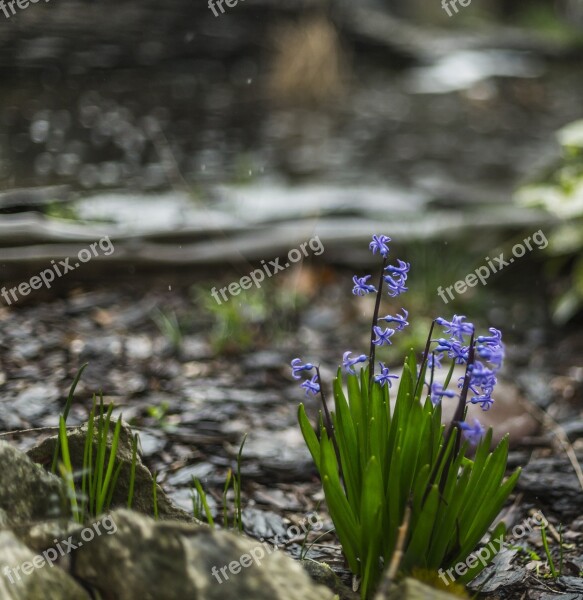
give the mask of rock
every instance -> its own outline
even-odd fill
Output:
[[[333,592],[312,582],[300,565],[279,551],[273,551],[272,547],[226,531],[214,531],[207,527],[171,522],[158,522],[131,511],[117,510],[110,515],[118,528],[114,535],[102,535],[77,550],[73,563],[74,575],[97,589],[104,598],[124,600],[182,600],[186,598],[203,598],[207,600],[235,600],[251,598],[255,600],[333,600]]]
[[[354,592],[342,583],[338,576],[334,572],[327,564],[318,562],[313,560],[304,560],[300,563],[314,581],[323,585],[332,590],[339,598],[339,600],[359,600],[360,596],[358,593]]]
[[[4,442],[0,440],[0,463],[2,467],[2,483],[0,487],[0,521],[7,525],[22,525],[34,521],[53,518],[59,515],[66,496],[64,483],[58,478],[34,463],[26,454]]]
[[[0,597],[5,600],[90,600],[90,595],[72,578],[65,571],[52,565],[48,566],[46,560],[35,554],[9,531],[0,531]]]
[[[553,508],[554,514],[558,514],[564,520],[580,516],[583,511],[583,496],[577,477],[569,460],[561,455],[557,456],[543,457],[533,459],[526,465],[517,483],[516,491],[521,492],[529,499],[534,499],[537,503],[546,503]],[[583,457],[579,454],[577,458],[580,464]]]
[[[129,487],[132,452],[132,431],[126,424],[122,424],[117,453],[117,459],[122,462],[122,467],[115,490],[112,497],[111,507],[127,506],[127,502]],[[133,509],[144,514],[150,515],[154,514],[152,485],[153,480],[151,474],[138,455],[136,467],[133,505]],[[80,472],[82,468],[85,441],[87,432],[87,425],[68,430],[68,438],[72,464],[74,472]],[[192,516],[186,512],[173,505],[163,490],[158,486],[157,492],[158,512],[160,519],[174,519],[184,521],[192,521]],[[28,456],[34,461],[46,466],[51,464],[57,436],[53,436],[45,440],[28,451]],[[111,448],[111,438],[108,442],[108,454]],[[115,425],[112,420],[112,430]]]

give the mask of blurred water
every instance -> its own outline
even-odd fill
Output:
[[[508,194],[517,181],[554,158],[559,148],[553,142],[553,131],[582,114],[583,81],[579,64],[551,64],[529,55],[499,51],[455,52],[438,59],[431,65],[392,69],[364,60],[348,87],[320,108],[274,105],[266,93],[269,71],[256,59],[246,55],[226,63],[211,59],[174,61],[171,69],[154,66],[132,69],[108,69],[70,76],[56,66],[23,72],[12,71],[5,79],[0,102],[0,188],[67,184],[87,192],[111,190],[158,191],[175,188],[199,191],[221,184],[271,184],[281,187],[299,182],[324,185],[379,186],[396,185],[417,189],[462,182],[478,195],[484,190]]]

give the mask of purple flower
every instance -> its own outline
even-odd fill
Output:
[[[491,363],[497,367],[500,368],[504,359],[505,354],[503,345],[499,347],[490,347],[481,345],[476,347],[476,351],[481,358]]]
[[[305,381],[299,386],[306,389],[306,396],[311,393],[313,395],[317,395],[320,391],[320,386],[317,380],[317,373],[312,378]]]
[[[409,324],[407,320],[408,316],[408,312],[405,308],[401,309],[403,316],[398,314],[395,316],[388,315],[379,319],[379,321],[383,320],[388,323],[396,323],[396,330],[399,331],[403,330],[405,326],[408,326]]]
[[[504,345],[502,342],[502,335],[500,331],[494,328],[490,328],[491,336],[479,336],[476,341],[480,345],[477,345],[476,350],[479,356],[483,359],[493,364],[495,367],[500,368],[504,359],[505,351]]]
[[[449,334],[463,344],[463,335],[471,335],[474,330],[474,325],[471,323],[466,323],[462,322],[467,318],[463,316],[454,315],[450,322],[441,317],[436,318],[435,321],[438,325],[444,326],[444,333]]]
[[[491,331],[492,336],[478,336],[476,341],[480,344],[485,344],[488,346],[495,346],[497,347],[502,345],[502,336],[501,331],[494,328],[489,328],[490,333]]]
[[[438,382],[434,382],[431,387],[431,402],[435,405],[439,404],[444,396],[451,398],[455,397],[457,395],[452,391],[444,390],[442,385]]]
[[[395,297],[409,290],[405,285],[406,277],[400,277],[396,279],[390,276],[384,276],[384,280],[387,284],[388,290],[388,295],[391,297]]]
[[[314,365],[310,363],[302,364],[300,358],[296,358],[291,361],[292,373],[292,377],[297,380],[301,379],[300,372],[305,371],[309,371],[313,369]]]
[[[377,338],[371,342],[378,346],[388,345],[392,345],[390,338],[395,332],[396,330],[388,328],[383,331],[381,327],[377,326],[373,326],[373,330]]]
[[[355,275],[353,278],[354,286],[352,293],[355,295],[363,296],[372,292],[378,292],[374,285],[368,285],[366,282],[371,278],[371,274],[360,278]]]
[[[488,392],[486,391],[483,395],[472,397],[470,401],[473,404],[480,404],[483,411],[489,410],[494,402],[494,400],[491,396],[492,391]]]
[[[347,373],[354,375],[356,375],[356,373],[352,367],[358,363],[362,363],[366,361],[368,357],[363,354],[354,359],[350,358],[351,353],[352,352],[348,351],[343,354],[343,365]]]
[[[478,443],[485,433],[485,429],[481,425],[477,419],[474,419],[474,427],[470,426],[468,423],[464,422],[459,423],[460,429],[462,430],[464,437],[468,440],[470,444],[475,445]]]
[[[374,377],[374,381],[378,383],[382,386],[387,384],[390,389],[392,385],[391,379],[398,379],[398,375],[389,375],[389,368],[385,366],[382,362],[378,362],[382,372]]]
[[[467,362],[469,355],[469,348],[461,345],[460,341],[454,340],[446,340],[444,337],[437,340],[438,345],[435,351],[440,352],[447,351],[448,357],[454,359],[457,364],[463,364]]]
[[[437,368],[440,369],[442,368],[441,361],[443,358],[443,354],[441,353],[437,353],[433,352],[429,355],[427,364],[429,369]]]
[[[482,390],[492,392],[497,382],[495,371],[487,368],[479,361],[475,361],[473,365],[470,366],[470,381],[469,388],[476,394],[481,394],[477,389],[479,386]],[[460,377],[458,387],[463,387],[463,382],[466,377]]]
[[[396,274],[400,276],[405,280],[407,279],[407,275],[410,269],[410,263],[406,263],[406,262],[399,259],[396,259],[400,266],[396,267],[391,265],[389,265],[384,269],[393,275]]]
[[[386,243],[391,241],[390,237],[383,235],[372,235],[372,242],[368,245],[374,255],[377,251],[385,258],[389,255],[389,248]]]

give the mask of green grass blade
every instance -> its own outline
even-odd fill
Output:
[[[209,506],[206,495],[199,480],[193,477],[193,483],[197,491],[205,512],[206,517],[211,529],[215,529],[215,524]]]
[[[74,481],[72,463],[71,463],[67,433],[65,420],[62,414],[59,419],[59,437],[61,444],[62,463],[63,467],[61,471],[63,478],[66,482],[69,492],[72,513],[74,518],[78,523],[82,523],[82,516],[79,510],[77,500],[77,495]]]
[[[66,425],[66,423],[69,414],[72,403],[75,390],[83,372],[88,365],[88,363],[86,363],[81,366],[76,375],[69,391],[68,397],[64,408],[63,417]],[[57,465],[59,452],[59,438],[57,435],[57,439],[53,456],[51,472],[55,474]]]
[[[117,484],[118,479],[123,466],[122,463],[118,463],[113,474],[111,481],[111,485],[109,485],[109,489],[107,491],[107,496],[104,503],[103,509],[106,513],[110,508],[113,497]]]
[[[130,470],[130,475],[127,506],[129,510],[132,508],[133,502],[135,482],[136,469],[137,461],[137,452],[139,440],[139,436],[137,433],[133,436],[132,443],[132,454]]]
[[[105,475],[98,497],[97,514],[100,514],[103,509],[108,492],[117,459],[117,450],[121,431],[122,419],[121,415],[116,424],[114,431],[107,469]],[[106,431],[104,446],[107,442],[107,429]],[[112,411],[108,411],[109,417]],[[106,422],[109,423],[109,418]]]

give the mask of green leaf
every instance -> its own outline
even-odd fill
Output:
[[[64,408],[63,417],[66,425],[67,418],[71,408],[74,394],[78,383],[81,377],[83,372],[88,365],[88,363],[86,363],[81,366],[76,375],[69,391],[68,397]],[[56,472],[57,462],[58,460],[60,440],[57,436],[53,458],[51,472],[54,473]]]
[[[107,469],[105,475],[100,491],[96,511],[100,515],[103,509],[108,492],[117,457],[117,450],[121,429],[122,419],[121,415],[116,424],[114,431]],[[104,447],[107,443],[107,431],[106,429],[103,445]],[[110,418],[111,415],[111,411],[114,405],[110,405],[110,410],[107,411]],[[109,419],[105,422],[109,425]]]
[[[381,538],[378,534],[382,521],[381,514],[384,498],[380,465],[377,459],[373,456],[370,460],[364,476],[364,482],[361,515],[361,538],[360,555],[362,567],[362,577],[361,584],[363,597],[367,597],[370,589],[376,582],[380,575],[379,558],[381,554]]]
[[[339,396],[336,401],[337,412],[333,414],[334,432],[337,441],[342,467],[342,472],[347,492],[349,502],[356,515],[360,509],[360,498],[362,483],[362,474],[360,469],[359,456],[359,450],[357,440],[357,436],[352,421],[352,416],[344,398]]]
[[[490,564],[495,557],[502,549],[503,545],[496,547],[496,542],[500,537],[504,537],[506,532],[506,527],[504,522],[500,522],[491,534],[488,544],[487,544],[490,556],[487,558],[483,557],[483,561],[477,560],[475,566],[470,566],[467,560],[465,561],[468,567],[468,571],[463,575],[457,579],[457,584],[466,585],[472,581],[476,577],[480,574],[484,568]],[[472,559],[471,562],[475,562]]]
[[[328,507],[344,552],[351,569],[355,574],[359,572],[358,554],[360,537],[360,526],[346,497],[338,475],[338,467],[332,443],[328,438],[324,429],[321,438],[321,456],[320,471],[325,494]]]
[[[61,415],[59,419],[59,436],[62,458],[62,466],[61,473],[69,490],[69,497],[73,516],[78,523],[82,523],[82,516],[79,511],[78,507],[76,490],[74,480],[73,470],[70,456],[65,418]]]
[[[423,506],[423,510],[414,524],[412,521],[411,534],[411,538],[403,559],[402,566],[405,570],[415,567],[427,568],[427,558],[429,549],[429,545],[436,522],[437,513],[439,506],[439,489],[437,485],[433,485]]]
[[[316,465],[319,466],[320,462],[320,445],[313,428],[306,414],[304,405],[300,404],[298,408],[298,419],[301,431],[309,451]]]
[[[209,506],[206,494],[203,489],[200,481],[193,476],[193,483],[197,491],[205,512],[206,517],[211,529],[215,528],[214,520]]]

